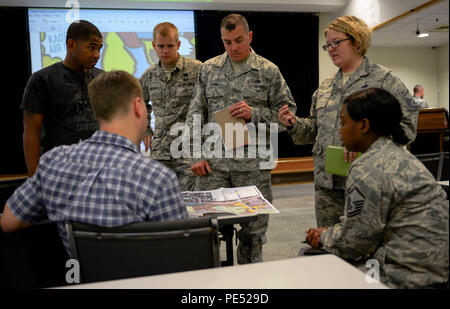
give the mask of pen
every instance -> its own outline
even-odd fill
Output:
[[[292,127],[293,129],[294,125],[291,120],[292,119],[288,119],[289,123],[290,123],[290,127]]]

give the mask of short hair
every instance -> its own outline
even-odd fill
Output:
[[[371,41],[372,31],[363,20],[357,17],[353,16],[343,16],[336,19],[329,24],[324,31],[325,38],[329,30],[332,29],[346,34],[351,37],[353,41],[359,44],[359,48],[358,52],[360,56],[365,56],[370,45]]]
[[[89,22],[85,20],[79,20],[74,22],[68,27],[68,28],[66,36],[66,44],[69,39],[71,39],[77,41],[77,40],[81,40],[86,41],[90,39],[94,36],[99,38],[103,38],[101,33],[96,26]]]
[[[108,121],[112,120],[117,114],[127,112],[130,107],[130,101],[137,97],[142,97],[142,89],[139,81],[132,75],[124,71],[118,70],[116,71],[104,72],[97,76],[89,83],[88,90],[91,106],[97,119]]]
[[[174,32],[176,36],[176,41],[180,40],[179,39],[179,33],[177,27],[173,24],[169,22],[163,22],[156,25],[153,30],[153,41],[157,41],[156,40],[158,34],[162,36],[168,36],[170,32]]]
[[[228,15],[222,19],[220,29],[225,29],[229,31],[233,31],[236,27],[238,25],[242,25],[247,34],[249,31],[249,26],[247,21],[245,17],[239,14],[230,14]]]
[[[414,94],[419,92],[423,89],[424,89],[422,85],[418,84],[416,85],[415,85],[413,89],[414,93]]]
[[[353,120],[358,121],[367,118],[370,124],[370,128],[380,136],[392,137],[393,141],[402,145],[406,145],[409,141],[405,134],[403,129],[400,124],[403,116],[400,103],[390,92],[380,88],[368,88],[349,95],[344,101],[343,106],[347,106],[347,111],[349,115]]]

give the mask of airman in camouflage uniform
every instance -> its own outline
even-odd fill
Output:
[[[177,137],[169,134],[172,125],[176,123],[185,123],[186,117],[196,80],[202,64],[199,60],[186,58],[176,52],[174,46],[170,46],[173,50],[176,63],[173,65],[164,66],[161,60],[146,70],[140,79],[143,90],[144,101],[152,104],[148,106],[148,112],[150,116],[152,109],[155,116],[155,130],[153,133],[149,125],[147,133],[152,135],[150,156],[175,171],[179,179],[181,190],[184,191],[194,190],[196,176],[191,172],[189,161],[182,158],[173,158],[170,151],[171,142]],[[163,30],[158,30],[156,25],[154,33],[155,38],[158,32],[159,33],[156,39],[155,49],[160,53],[157,39],[168,37],[175,34],[173,28],[169,28],[172,32],[169,31],[165,36],[161,34]],[[178,32],[176,31],[176,41],[178,41]],[[164,48],[164,41],[161,48]]]
[[[449,219],[448,202],[444,191],[424,165],[405,149],[386,137],[379,137],[360,158],[351,165],[347,181],[346,192],[345,216],[341,218],[341,223],[334,225],[321,233],[320,240],[325,250],[346,259],[365,257],[358,263],[361,270],[366,272],[365,263],[367,259],[376,259],[380,266],[380,280],[391,287],[404,288],[415,288],[439,286],[448,281],[449,253]]]
[[[346,177],[333,175],[325,173],[325,148],[330,145],[339,146],[343,145],[340,139],[339,132],[340,125],[339,116],[342,104],[345,98],[351,94],[362,89],[373,87],[385,89],[394,95],[401,104],[403,115],[402,126],[411,143],[415,139],[418,115],[418,110],[408,90],[402,81],[393,74],[391,70],[370,61],[368,57],[364,56],[370,41],[371,32],[363,21],[355,17],[345,16],[330,24],[326,31],[338,37],[329,40],[334,44],[327,44],[323,48],[329,52],[331,56],[354,52],[353,65],[360,62],[359,67],[345,79],[342,69],[344,65],[339,57],[334,57],[335,65],[341,67],[339,71],[329,78],[323,81],[312,97],[312,101],[309,118],[292,117],[295,115],[287,113],[281,109],[279,117],[280,122],[285,124],[287,118],[283,121],[283,117],[289,117],[294,123],[294,127],[288,130],[295,144],[309,144],[314,143],[313,151],[314,167],[315,199],[316,222],[318,227],[331,226],[339,222],[339,217],[343,215],[344,203],[344,192]],[[334,30],[335,25],[347,24],[347,29],[354,29],[350,34]],[[357,43],[355,37],[360,36],[366,32],[366,37],[357,38],[364,43]]]
[[[424,95],[424,89],[422,85],[418,84],[414,86],[413,91],[413,99],[419,109],[424,109],[428,108],[428,103],[423,99]]]
[[[246,120],[248,125],[254,124],[256,126],[261,123],[266,127],[271,123],[277,123],[277,116],[279,108],[287,103],[295,113],[296,107],[289,89],[277,66],[255,53],[248,45],[243,50],[242,60],[231,62],[236,58],[234,52],[229,51],[227,35],[232,36],[236,35],[239,41],[243,36],[247,41],[249,33],[251,38],[251,32],[243,30],[243,24],[233,18],[234,26],[230,31],[221,24],[222,36],[227,51],[223,54],[206,61],[202,66],[191,103],[187,118],[187,124],[192,133],[195,117],[201,118],[201,123],[216,123],[214,113],[227,107],[235,118],[242,118]],[[260,164],[268,160],[258,153],[257,138],[252,139],[252,146],[243,146],[243,157],[237,155],[238,149],[225,151],[220,134],[208,137],[208,140],[215,139],[215,145],[219,145],[221,152],[220,158],[210,158],[207,153],[193,150],[193,171],[199,176],[196,185],[196,190],[210,190],[222,187],[232,187],[256,185],[266,199],[272,201],[270,167],[264,167]],[[239,244],[237,254],[237,259],[239,264],[263,261],[262,245],[266,240],[265,235],[268,225],[269,215],[259,215],[257,221],[241,225],[241,229],[238,234]],[[202,135],[193,133],[193,144],[202,144]],[[203,163],[202,173],[197,174],[194,167],[199,163]],[[269,147],[269,128],[263,141]],[[233,14],[228,16],[224,20],[233,15],[245,20],[242,16]],[[234,39],[230,39],[230,45],[235,44]],[[242,36],[237,35],[242,32]]]
[[[339,217],[343,214],[344,200],[344,192],[346,177],[327,174],[325,170],[325,150],[328,145],[343,145],[339,135],[339,115],[343,100],[349,95],[361,89],[375,87],[384,89],[392,93],[402,104],[403,119],[402,126],[408,138],[413,142],[416,132],[418,111],[407,88],[400,79],[393,75],[392,71],[373,63],[366,56],[360,67],[351,75],[346,84],[342,87],[342,74],[340,70],[333,76],[322,83],[313,95],[310,116],[306,118],[297,118],[294,128],[288,131],[295,144],[306,144],[315,142],[313,149],[314,169],[314,181],[316,189],[316,212],[317,226],[330,226],[340,221]],[[322,191],[327,192],[322,195]]]

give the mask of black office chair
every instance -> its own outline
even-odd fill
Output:
[[[437,181],[448,180],[448,164],[449,152],[437,152],[439,153],[419,154],[415,155],[425,166],[433,175]]]
[[[218,224],[216,218],[193,218],[182,220],[155,222],[142,222],[111,228],[73,222],[65,224],[69,236],[72,258],[79,260],[81,281],[85,283],[168,273],[216,267],[220,266],[218,239]]]
[[[450,169],[449,162],[449,152],[443,152],[443,160],[441,177],[440,181],[450,180],[449,179],[449,167]]]
[[[56,224],[46,220],[26,228],[12,233],[5,234],[0,228],[0,289],[19,289],[42,288],[62,286],[67,284],[65,278],[67,270],[66,262],[69,258],[60,237]]]

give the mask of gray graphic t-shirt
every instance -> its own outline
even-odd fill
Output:
[[[58,62],[34,73],[29,79],[24,92],[21,108],[29,112],[44,115],[43,121],[44,133],[41,141],[42,151],[45,152],[56,146],[63,145],[73,144],[88,138],[98,129],[98,125],[91,107],[87,89],[89,82],[104,71],[96,68],[89,69],[85,73],[80,74],[65,66],[62,62]]]

